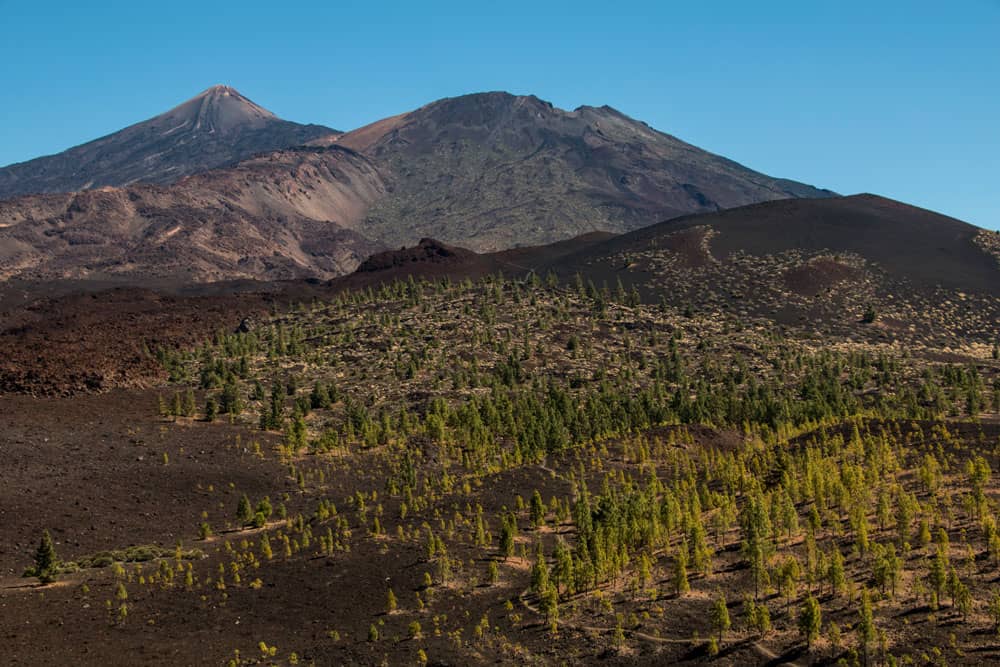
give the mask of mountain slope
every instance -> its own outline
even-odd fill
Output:
[[[496,92],[443,99],[407,114],[389,118],[343,135],[337,142],[362,152],[387,169],[392,185],[391,193],[373,206],[364,224],[376,237],[411,243],[427,236],[485,251],[525,244],[547,243],[596,230],[626,232],[677,215],[711,211],[763,201],[793,197],[829,197],[835,193],[786,180],[769,177],[657,131],[609,107],[581,107],[569,113],[533,96],[519,96]]]
[[[230,166],[208,170],[161,187],[143,183],[73,193],[20,196],[0,203],[0,277],[33,279],[170,277],[187,281],[308,277],[328,278],[350,272],[373,250],[410,245],[427,236],[480,252],[546,244],[596,231],[619,233],[670,217],[774,199],[831,196],[829,191],[766,176],[654,130],[607,107],[562,111],[534,97],[487,93],[443,100],[340,136],[314,126],[295,126],[295,139],[320,130],[326,133],[299,147],[258,154]],[[181,167],[193,170],[216,149],[237,153],[253,142],[275,139],[287,125],[229,88],[215,88],[157,118],[78,149],[86,155],[51,158],[65,170],[80,162],[80,172],[105,169],[77,187],[137,178],[171,180]]]
[[[144,184],[71,193],[17,197],[0,206],[0,278],[53,279],[118,277],[140,282],[167,277],[185,283],[249,278],[270,280],[303,277],[332,277],[352,271],[364,258],[384,247],[352,229],[356,220],[385,189],[380,173],[366,158],[348,149],[336,146],[326,149],[288,150],[249,159],[230,169],[215,170],[192,176],[168,187]]]
[[[785,200],[745,206],[710,214],[679,217],[610,239],[582,255],[566,258],[564,262],[583,265],[603,256],[642,252],[648,248],[668,248],[679,252],[678,244],[670,242],[683,235],[692,236],[691,230],[702,230],[709,238],[703,248],[705,255],[694,262],[723,263],[742,255],[763,257],[787,252],[855,254],[882,267],[887,273],[921,287],[941,287],[1000,293],[1000,263],[982,248],[977,239],[990,236],[990,232],[956,219],[876,195],[860,194],[851,196],[817,200]]]
[[[823,336],[933,350],[939,357],[960,339],[974,344],[986,355],[997,340],[1000,317],[1000,232],[985,230],[952,218],[875,195],[864,194],[838,198],[770,201],[714,213],[684,216],[621,235],[591,234],[552,244],[477,255],[424,238],[417,247],[382,253],[365,262],[356,274],[335,280],[331,285],[357,287],[415,276],[460,279],[501,272],[505,275],[557,276],[565,287],[585,293],[602,312],[610,301],[633,305],[641,300],[710,319],[720,331],[752,328],[763,321],[775,321],[821,342]]]
[[[121,186],[140,181],[164,184],[173,182],[187,175],[236,162],[256,154],[296,146],[336,131],[317,125],[302,125],[280,119],[227,86],[215,86],[165,113],[106,136],[60,153],[0,168],[0,199],[28,193],[66,192],[105,186]]]
[[[726,311],[739,318],[762,316],[785,322],[853,328],[870,308],[875,317],[874,328],[890,332],[904,328],[930,341],[937,335],[966,335],[994,341],[1000,316],[1000,235],[943,215],[884,198],[868,194],[826,199],[803,199],[766,202],[709,214],[680,217],[616,237],[552,261],[540,260],[532,267],[541,272],[552,270],[571,283],[577,274],[597,285],[635,287],[647,299],[691,306],[695,311]]]
[[[457,282],[500,273],[508,277],[534,275],[547,280],[549,270],[561,277],[562,289],[583,290],[600,311],[612,300],[634,305],[635,293],[648,303],[666,303],[666,318],[688,308],[710,345],[713,334],[775,330],[766,320],[776,320],[803,335],[818,349],[846,340],[894,346],[948,361],[963,360],[953,351],[967,342],[989,356],[1000,320],[1000,235],[934,213],[870,195],[823,200],[779,201],[678,219],[619,236],[596,233],[552,244],[481,254],[426,238],[412,247],[376,253],[361,263],[356,271],[323,284],[316,281],[192,285],[162,280],[154,285],[159,292],[179,298],[165,299],[141,289],[113,290],[85,298],[72,294],[80,289],[103,290],[115,281],[50,283],[40,286],[13,281],[0,284],[0,348],[11,351],[0,363],[0,390],[60,392],[141,382],[149,360],[136,352],[152,331],[165,342],[237,327],[245,316],[267,311],[270,303],[326,299],[344,290],[363,290],[410,278]],[[255,253],[248,263],[272,262],[269,275],[294,275],[280,257]],[[236,274],[247,266],[205,253],[202,258]],[[262,159],[244,168],[272,178],[289,168],[265,167]],[[358,241],[333,224],[315,230],[343,234],[336,247],[345,248]],[[321,165],[311,153],[300,153],[300,169],[320,171]],[[342,148],[325,155],[325,163],[360,157]],[[645,340],[624,315],[622,331]],[[162,189],[144,185],[139,197],[150,197]],[[295,200],[274,198],[275,207],[291,207]],[[874,306],[875,322],[863,322],[862,314]],[[294,247],[294,234],[278,239]],[[238,233],[251,235],[256,228],[248,225]]]

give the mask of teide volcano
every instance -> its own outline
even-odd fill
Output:
[[[106,186],[121,186],[141,181],[163,184],[171,183],[187,175],[236,162],[256,154],[295,146],[336,131],[319,125],[303,125],[283,120],[248,99],[231,87],[218,84],[167,112],[109,135],[54,155],[39,158],[0,169],[0,199],[21,194],[63,192]]]

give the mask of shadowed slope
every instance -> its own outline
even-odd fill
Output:
[[[867,324],[885,336],[906,338],[935,347],[950,338],[970,337],[989,342],[996,340],[1000,309],[1000,236],[955,219],[870,194],[832,199],[775,201],[710,214],[677,218],[618,237],[545,264],[542,270],[553,270],[569,281],[576,275],[597,285],[635,287],[646,299],[665,302],[703,312],[726,312],[742,320],[761,317],[840,334],[859,335],[858,323]]]
[[[373,206],[365,223],[377,236],[411,244],[425,235],[483,251],[550,242],[597,230],[623,232],[685,213],[713,211],[760,201],[794,197],[826,197],[834,194],[795,182],[769,177],[657,131],[609,107],[583,107],[567,112],[533,96],[518,96],[497,92],[443,99],[412,112],[378,122],[342,136],[339,143],[364,152],[391,172],[392,192]]]
[[[975,239],[989,233],[973,225],[937,213],[874,195],[863,194],[846,197],[814,200],[790,200],[762,203],[709,214],[679,217],[613,239],[578,256],[566,260],[565,271],[572,264],[581,265],[623,252],[641,252],[693,228],[710,228],[713,233],[707,247],[713,261],[725,262],[735,254],[765,256],[790,251],[846,253],[855,254],[881,266],[888,274],[923,287],[939,286],[996,293],[1000,288],[1000,263],[981,248]]]

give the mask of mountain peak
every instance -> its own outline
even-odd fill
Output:
[[[198,96],[206,96],[214,94],[225,94],[223,95],[233,94],[240,95],[236,89],[224,84],[215,84],[204,91]]]
[[[419,111],[425,110],[431,112],[487,114],[499,114],[521,109],[536,111],[559,111],[549,102],[541,99],[534,95],[517,95],[504,91],[487,91],[467,94],[454,97],[444,98],[424,106]]]
[[[213,99],[232,98],[232,100],[243,104],[247,104],[258,108],[262,108],[250,100],[235,88],[231,86],[223,84],[216,84],[206,89],[188,101],[199,99]]]
[[[113,133],[53,156],[48,156],[0,169],[0,199],[20,194],[68,191],[106,186],[121,186],[137,181],[172,183],[187,175],[229,164],[256,154],[293,147],[336,132],[332,129],[317,125],[302,125],[284,120],[249,99],[231,86],[219,84],[208,88],[166,112]]]
[[[222,84],[213,86],[158,117],[152,121],[166,120],[173,125],[180,123],[191,125],[192,129],[210,132],[218,131],[224,133],[243,127],[260,127],[277,118],[273,113],[251,101],[234,88]]]

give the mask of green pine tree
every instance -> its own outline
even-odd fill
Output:
[[[816,598],[810,595],[806,600],[799,617],[798,626],[800,633],[806,641],[807,645],[807,649],[811,649],[812,642],[819,637],[821,627],[822,617],[820,605]]]
[[[245,526],[252,523],[254,519],[254,512],[249,499],[245,493],[239,501],[237,512],[237,518],[241,526]]]
[[[48,530],[44,530],[40,543],[35,555],[35,562],[34,575],[38,578],[41,583],[46,584],[56,580],[57,572],[57,557],[52,539]]]
[[[714,600],[711,612],[711,620],[712,624],[718,632],[718,642],[720,646],[722,645],[724,632],[731,627],[731,622],[726,599],[724,594],[720,592],[717,598]]]

